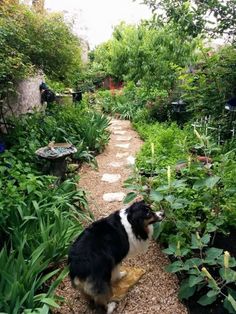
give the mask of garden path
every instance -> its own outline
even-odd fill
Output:
[[[80,171],[81,178],[79,184],[87,192],[90,206],[94,214],[96,219],[107,215],[114,211],[123,207],[121,200],[127,192],[122,186],[124,180],[128,178],[132,171],[132,166],[136,152],[140,149],[142,142],[135,131],[131,129],[130,121],[112,120],[110,128],[111,130],[111,138],[109,144],[104,152],[97,157],[98,167],[97,171],[85,164]],[[146,272],[140,280],[120,303],[114,313],[125,314],[186,314],[187,310],[177,297],[178,285],[177,279],[175,275],[167,273],[164,268],[168,263],[166,256],[162,253],[159,245],[153,241],[150,245],[148,252],[144,255],[141,255],[124,262],[125,265],[144,268]],[[66,303],[56,313],[64,314],[73,313],[79,314],[84,313],[90,314],[94,312],[88,308],[84,299],[71,286],[70,281],[67,277],[57,292],[66,299]]]

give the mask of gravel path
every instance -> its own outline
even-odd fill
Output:
[[[112,120],[111,127],[111,139],[104,153],[97,157],[98,165],[98,171],[92,169],[85,164],[80,171],[81,178],[79,184],[87,192],[90,206],[96,218],[105,216],[114,211],[123,207],[122,202],[107,202],[103,200],[104,193],[127,192],[122,186],[123,182],[129,175],[132,171],[132,167],[127,165],[127,160],[133,160],[128,156],[135,156],[136,152],[140,149],[142,142],[135,131],[131,129],[130,121]],[[147,253],[124,262],[125,265],[141,267],[146,270],[145,274],[129,293],[119,304],[114,313],[131,314],[185,314],[187,311],[183,304],[179,301],[177,296],[178,286],[177,278],[172,274],[165,272],[164,267],[168,264],[168,260],[161,250],[158,244],[153,241]],[[89,314],[94,312],[88,308],[86,302],[80,294],[71,287],[70,280],[67,278],[57,291],[59,295],[63,296],[67,302],[55,313],[62,314],[74,313],[78,314],[85,313]],[[118,181],[111,183],[101,180],[104,174],[120,174]],[[117,146],[124,143],[124,147]]]

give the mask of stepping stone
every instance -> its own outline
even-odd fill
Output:
[[[115,139],[118,141],[129,141],[133,138],[130,136],[119,136]]]
[[[126,149],[128,149],[130,145],[129,143],[124,143],[126,144],[117,144],[114,146]]]
[[[123,135],[127,132],[123,130],[120,130],[112,132],[116,135]]]
[[[127,152],[123,153],[117,153],[116,156],[117,158],[121,158],[129,156],[129,153]]]
[[[103,200],[107,202],[116,202],[116,201],[120,202],[124,199],[125,195],[125,193],[121,192],[118,192],[114,193],[107,193],[103,194]]]
[[[114,183],[120,180],[121,176],[120,174],[103,174],[101,181],[109,182],[110,183]]]
[[[135,163],[135,158],[134,157],[130,155],[131,156],[127,157],[126,161],[127,159],[127,164],[130,165],[134,165]]]
[[[112,128],[114,131],[121,130],[122,130],[122,127],[120,126],[112,126]]]
[[[108,164],[110,166],[115,168],[119,168],[119,167],[123,166],[123,163],[121,162],[112,162]]]

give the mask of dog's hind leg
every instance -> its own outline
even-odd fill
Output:
[[[117,266],[113,269],[112,274],[112,280],[111,278],[112,282],[114,282],[120,280],[127,275],[127,272],[125,271],[120,271],[120,268],[121,267]]]

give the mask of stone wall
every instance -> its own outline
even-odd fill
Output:
[[[3,110],[4,114],[5,117],[13,114],[13,115],[17,116],[24,113],[31,112],[36,110],[40,110],[42,108],[41,101],[40,103],[41,98],[39,88],[39,86],[44,79],[43,75],[37,75],[37,76],[25,79],[19,82],[16,87],[16,91],[15,95],[10,97],[9,102],[9,106],[5,105]]]

